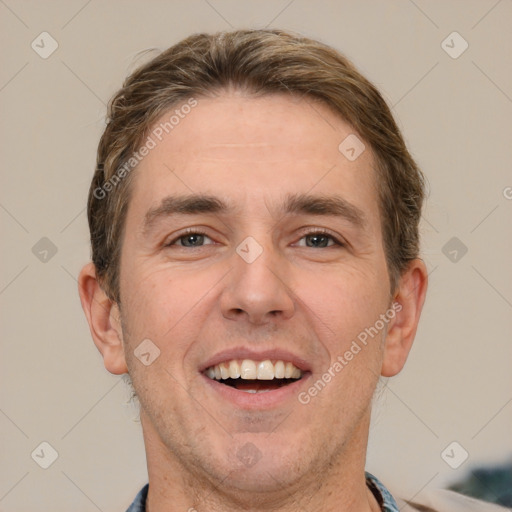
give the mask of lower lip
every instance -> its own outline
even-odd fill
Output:
[[[291,399],[295,399],[298,403],[298,396],[301,388],[305,387],[310,374],[308,371],[300,380],[281,387],[276,389],[262,392],[252,393],[238,390],[228,385],[223,384],[204,375],[202,377],[210,387],[224,399],[239,408],[248,409],[267,409],[279,406]]]

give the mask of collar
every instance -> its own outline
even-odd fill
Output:
[[[386,487],[374,476],[368,472],[365,472],[365,476],[367,485],[376,498],[381,508],[382,512],[399,512],[399,511],[396,501]],[[145,507],[149,486],[149,482],[140,490],[135,499],[126,512],[145,512]]]

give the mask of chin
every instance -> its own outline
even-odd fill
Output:
[[[282,491],[283,486],[287,486],[300,479],[302,474],[309,472],[310,465],[305,459],[306,450],[302,449],[298,450],[294,448],[295,443],[283,443],[283,439],[273,441],[267,432],[260,434],[246,434],[234,436],[225,453],[219,455],[216,474],[223,480],[222,484],[224,488],[229,488],[234,492],[263,492]],[[224,457],[228,452],[228,458]]]

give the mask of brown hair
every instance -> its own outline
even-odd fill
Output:
[[[316,41],[280,30],[238,30],[231,32],[193,35],[164,51],[131,74],[109,103],[106,127],[98,147],[96,168],[89,193],[88,216],[91,235],[92,259],[102,286],[112,300],[119,302],[119,266],[125,220],[130,197],[131,169],[136,167],[138,151],[155,122],[172,107],[193,98],[211,95],[220,90],[233,87],[255,94],[288,93],[320,100],[351,125],[370,146],[375,158],[383,237],[392,292],[409,262],[419,256],[418,228],[424,196],[424,177],[408,151],[389,108],[376,88],[343,56],[332,48]]]

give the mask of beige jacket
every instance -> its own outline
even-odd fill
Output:
[[[421,498],[415,498],[410,502],[395,497],[400,512],[503,512],[512,511],[512,509],[507,508],[468,497],[455,492],[441,489],[437,489],[423,492]]]

